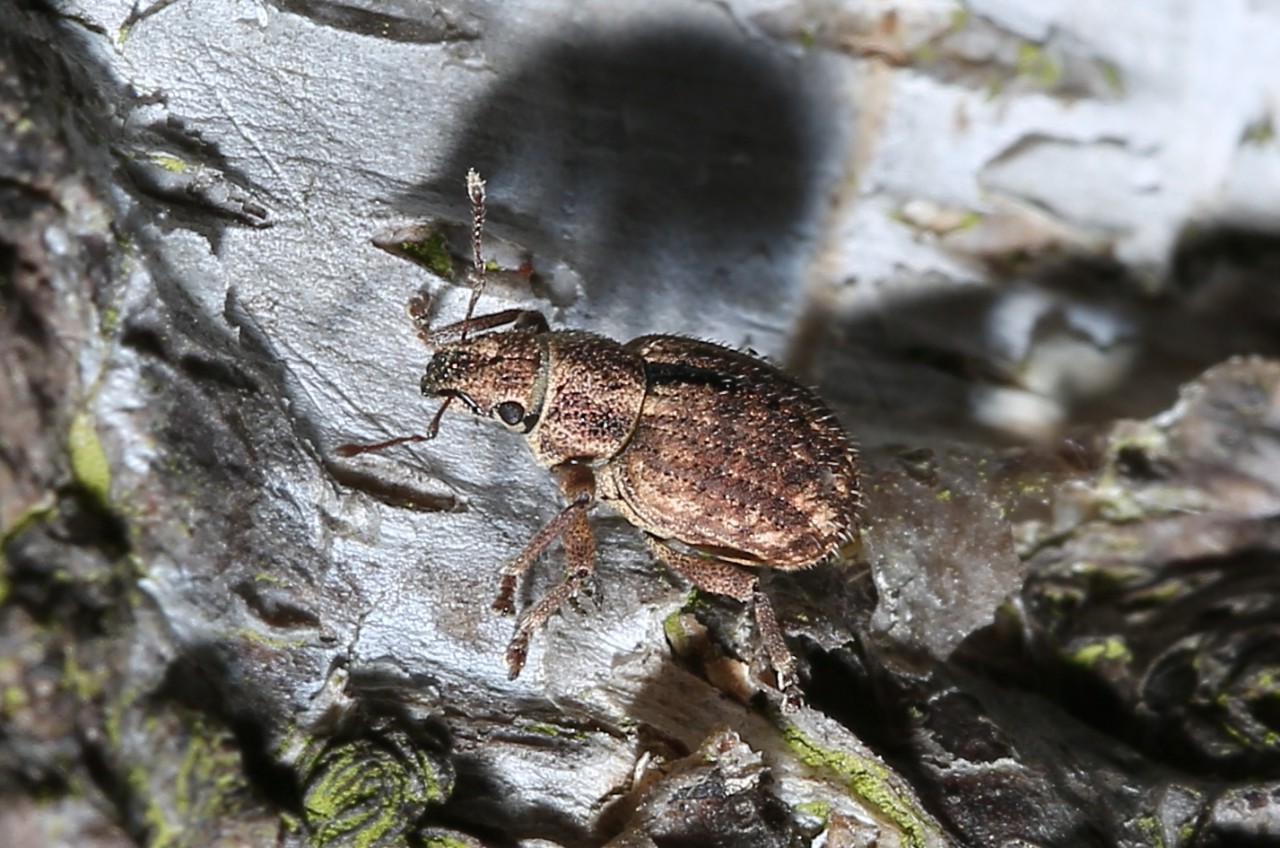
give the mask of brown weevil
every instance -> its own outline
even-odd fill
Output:
[[[554,473],[568,503],[503,570],[494,610],[511,615],[518,576],[557,538],[562,538],[568,566],[562,581],[520,617],[506,653],[511,679],[520,674],[533,632],[581,588],[595,568],[595,542],[587,516],[594,504],[605,503],[642,532],[653,554],[700,589],[751,604],[763,644],[790,704],[796,702],[795,665],[768,599],[759,588],[755,568],[804,569],[832,556],[855,532],[860,499],[857,454],[832,413],[814,393],[760,358],[711,343],[669,335],[646,335],[624,344],[589,332],[550,329],[542,312],[518,309],[471,317],[483,282],[484,182],[471,170],[466,181],[472,208],[473,292],[465,320],[430,332],[426,299],[414,298],[408,307],[421,339],[435,350],[420,384],[424,396],[445,399],[426,433],[366,446],[349,445],[339,449],[345,456],[434,437],[444,410],[456,399],[475,415],[494,418],[526,438],[536,460]]]

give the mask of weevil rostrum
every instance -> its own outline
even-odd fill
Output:
[[[789,703],[796,701],[796,666],[769,601],[758,585],[757,568],[804,569],[831,557],[855,532],[860,498],[857,453],[830,410],[816,394],[758,357],[707,342],[671,335],[647,335],[625,343],[580,330],[551,330],[541,312],[518,309],[471,317],[483,280],[484,183],[473,170],[466,180],[472,207],[473,295],[464,321],[430,331],[427,300],[415,297],[408,308],[421,338],[434,352],[421,381],[422,395],[444,399],[426,434],[339,448],[345,456],[435,437],[443,411],[455,400],[475,415],[493,418],[525,437],[535,459],[554,474],[568,503],[502,571],[494,610],[512,615],[517,579],[556,538],[561,538],[567,563],[564,579],[520,617],[505,655],[511,679],[521,674],[532,634],[592,576],[597,552],[587,513],[597,504],[606,504],[642,532],[650,552],[700,589],[751,604],[763,645]]]

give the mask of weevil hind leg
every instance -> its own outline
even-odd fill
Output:
[[[506,653],[510,680],[518,677],[524,665],[533,633],[568,600],[576,595],[583,585],[594,573],[596,557],[595,540],[587,517],[588,509],[594,501],[595,481],[590,468],[572,462],[555,469],[562,489],[570,503],[534,536],[516,559],[503,570],[498,596],[493,605],[497,611],[510,614],[514,609],[513,597],[518,577],[557,537],[561,537],[567,563],[565,578],[520,617]]]
[[[721,560],[694,555],[676,550],[654,536],[646,536],[646,544],[654,555],[701,590],[729,597],[751,605],[760,637],[778,680],[778,688],[784,693],[784,703],[790,711],[803,704],[798,686],[797,662],[787,645],[771,603],[760,587],[757,575],[743,567]]]

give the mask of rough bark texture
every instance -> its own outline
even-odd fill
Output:
[[[1137,10],[1004,2],[663,4],[643,13],[618,3],[199,2],[0,4],[0,845],[963,845],[1262,845],[1280,832],[1280,256],[1274,108],[1280,17],[1263,4],[1140,4]],[[626,338],[652,332],[693,334],[764,351],[815,384],[863,445],[864,529],[843,560],[797,574],[763,574],[804,669],[807,709],[781,714],[749,616],[735,603],[699,596],[653,566],[636,531],[614,515],[593,516],[601,557],[596,590],[537,634],[524,676],[508,682],[502,655],[512,624],[489,611],[500,568],[559,507],[554,484],[502,428],[452,415],[429,445],[344,460],[335,446],[420,431],[434,409],[415,393],[425,357],[403,305],[420,288],[451,318],[465,308],[462,174],[473,165],[490,178],[493,281],[481,309],[541,308],[555,324]],[[516,598],[523,607],[557,579],[554,549]]]

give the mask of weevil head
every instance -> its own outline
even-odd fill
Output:
[[[494,418],[513,430],[527,434],[537,422],[545,393],[547,356],[544,342],[536,332],[518,330],[492,333],[441,345],[436,350],[421,381],[421,392],[428,397],[456,398],[474,414]]]

